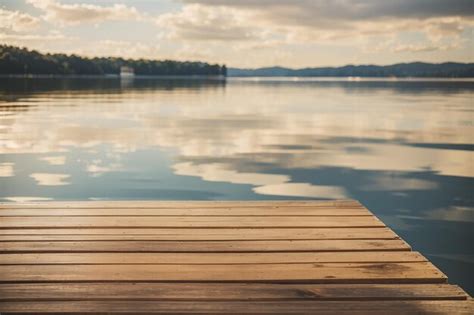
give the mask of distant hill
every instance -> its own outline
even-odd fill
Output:
[[[265,77],[282,76],[319,77],[346,77],[350,76],[357,77],[461,77],[465,78],[470,77],[474,77],[474,63],[459,63],[449,62],[437,64],[417,62],[411,63],[403,63],[385,66],[369,65],[349,65],[341,67],[327,67],[311,68],[293,69],[281,67],[272,67],[253,69],[228,68],[227,76],[261,76]]]
[[[110,75],[118,75],[122,66],[132,67],[135,74],[147,76],[188,76],[192,75],[209,76],[226,75],[226,65],[211,64],[200,62],[184,62],[169,60],[129,59],[110,57],[99,57],[89,58],[75,55],[57,54],[43,54],[37,51],[13,46],[4,45],[0,45],[0,75]]]

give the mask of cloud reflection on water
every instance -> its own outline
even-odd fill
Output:
[[[0,163],[0,177],[10,177],[14,176],[14,167],[13,169],[14,163]]]
[[[70,176],[71,175],[65,174],[43,173],[33,173],[29,176],[32,178],[36,181],[38,185],[43,186],[56,186],[67,185],[70,183],[66,181]]]
[[[473,151],[461,149],[471,144],[472,124],[466,124],[465,110],[470,110],[471,89],[474,83],[404,82],[255,82],[236,81],[224,86],[219,81],[203,83],[180,81],[174,82],[162,81],[157,83],[146,80],[128,83],[128,89],[109,80],[77,82],[67,80],[58,85],[51,79],[39,83],[29,82],[26,90],[7,89],[5,93],[13,93],[6,99],[15,99],[1,104],[4,114],[0,119],[7,134],[2,137],[1,153],[8,154],[67,152],[73,147],[93,152],[98,146],[107,145],[113,150],[108,154],[117,156],[154,147],[169,148],[175,151],[176,161],[172,167],[177,175],[197,176],[209,181],[221,181],[267,187],[254,189],[258,193],[281,195],[287,191],[280,185],[294,181],[287,173],[267,174],[263,169],[280,168],[315,168],[334,167],[385,172],[407,173],[428,170],[441,175],[468,177],[474,177]],[[436,187],[436,183],[427,183],[415,178],[393,178],[388,181],[381,177],[374,183],[366,183],[365,189],[395,190],[399,188],[414,189],[428,189]],[[120,157],[114,161],[107,159],[99,166],[97,158],[86,162],[85,171],[94,176],[121,170]],[[62,155],[55,157],[45,156],[39,158],[53,165],[63,165],[66,157]],[[301,196],[327,198],[326,193],[319,194],[317,189],[300,186],[305,192]],[[19,104],[21,108],[34,103],[34,110],[18,111],[14,110]],[[325,190],[341,197],[342,193],[323,185]],[[294,186],[282,186],[293,187],[288,196],[297,196]],[[246,163],[251,161],[253,169],[246,169]],[[267,165],[259,170],[256,164]],[[318,185],[316,180],[306,185]]]

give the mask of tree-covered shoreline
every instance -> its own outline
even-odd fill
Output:
[[[43,54],[37,51],[13,46],[4,45],[0,45],[0,75],[118,75],[122,66],[132,67],[136,75],[165,76],[187,76],[191,75],[208,76],[226,76],[227,69],[225,65],[212,64],[200,62],[184,62],[169,60],[127,59],[116,57],[99,57],[89,58],[76,55],[56,54]]]
[[[249,69],[229,68],[227,74],[229,77],[251,77],[255,76],[264,77],[282,77],[286,76],[303,77],[393,77],[399,77],[448,78],[474,78],[474,63],[465,63],[447,62],[438,64],[422,62],[412,62],[410,63],[402,63],[383,66],[375,65],[350,65],[339,67],[325,67],[311,68],[293,69],[281,67],[270,67],[254,69]]]

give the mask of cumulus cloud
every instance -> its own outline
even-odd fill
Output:
[[[170,30],[170,37],[192,40],[245,40],[258,38],[258,32],[253,26],[248,24],[246,13],[237,10],[220,7],[215,8],[198,5],[188,5],[183,8],[182,11],[174,13],[167,13],[159,16],[156,22],[160,26]]]
[[[0,30],[9,31],[21,32],[30,31],[34,29],[38,26],[40,21],[39,19],[28,14],[17,11],[13,11],[7,10],[0,8]]]
[[[54,0],[26,0],[31,4],[44,12],[44,19],[50,22],[65,25],[72,25],[86,22],[93,23],[97,23],[109,20],[131,20],[140,18],[140,14],[135,7],[132,7],[121,4],[114,4],[110,6],[101,6],[90,4],[74,3],[76,4],[64,4]]]
[[[463,19],[459,17],[446,17],[448,18],[429,19],[425,21],[424,26],[424,30],[430,40],[434,41],[438,41],[445,37],[453,36],[458,37],[464,31],[466,27],[473,26],[474,24],[474,19]]]

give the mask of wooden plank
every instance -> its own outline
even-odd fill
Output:
[[[342,303],[338,301],[273,301],[251,302],[247,301],[235,302],[224,301],[216,302],[203,301],[175,302],[151,301],[147,302],[122,300],[123,301],[64,301],[54,302],[50,301],[38,302],[0,302],[0,309],[1,314],[15,312],[28,313],[68,313],[72,312],[89,313],[115,312],[130,314],[188,314],[192,313],[209,314],[228,314],[237,312],[241,314],[398,314],[443,314],[458,315],[462,314],[471,315],[474,311],[474,304],[473,300],[461,301],[351,301]]]
[[[160,208],[156,209],[150,208],[140,208],[131,207],[127,208],[101,208],[97,209],[93,208],[52,208],[14,209],[10,208],[4,209],[0,209],[0,217],[21,216],[31,217],[44,216],[253,216],[351,216],[373,216],[366,208],[332,208],[328,207],[324,208],[320,207],[278,207],[274,208],[254,207],[238,207],[216,208],[192,208],[188,209],[176,208]]]
[[[271,240],[317,240],[321,240],[325,239],[329,240],[356,239],[360,240],[367,239],[365,240],[374,239],[378,240],[389,239],[400,239],[394,234],[372,233],[371,235],[368,230],[366,233],[343,233],[341,236],[336,233],[326,233],[322,234],[314,233],[307,235],[298,234],[294,235],[284,234],[272,237],[265,234],[245,235],[235,235],[231,234],[227,235],[212,234],[212,233],[200,235],[193,239],[189,234],[179,234],[174,238],[171,233],[162,235],[160,234],[96,234],[87,235],[87,234],[69,234],[23,235],[0,235],[0,242],[5,241],[128,241],[133,241],[146,240],[150,241],[177,240],[183,241],[198,240]]]
[[[461,301],[359,301],[341,303],[340,301],[311,301],[247,302],[211,302],[206,301],[174,302],[150,301],[146,303],[139,301],[66,301],[54,302],[50,301],[42,302],[0,302],[0,312],[5,313],[17,312],[26,313],[59,313],[76,312],[85,313],[110,312],[117,312],[129,314],[187,314],[191,313],[220,314],[226,314],[238,312],[240,314],[448,314],[458,315],[462,314],[471,315],[474,310],[474,304],[473,300]]]
[[[309,207],[314,208],[319,207],[326,208],[330,207],[335,208],[364,208],[361,204],[354,200],[318,201],[158,201],[128,200],[116,201],[118,200],[105,201],[65,201],[43,202],[15,203],[0,203],[0,208],[7,209],[29,209],[52,208],[118,208],[152,208],[156,209],[161,208],[216,208],[239,207],[262,207],[266,208],[291,207]]]
[[[294,285],[284,284],[193,283],[119,283],[37,283],[15,284],[0,284],[0,301],[58,301],[65,300],[69,301],[82,300],[96,301],[105,300],[117,301],[128,300],[151,301],[155,300],[164,301],[170,300],[175,301],[240,301],[323,300],[338,300],[343,301],[362,300],[466,300],[468,297],[464,291],[457,286],[445,284],[398,284],[394,285],[386,284],[298,284]]]
[[[429,262],[415,262],[413,263],[352,263],[272,264],[178,265],[142,265],[138,268],[134,265],[0,265],[1,282],[45,282],[88,281],[132,281],[211,282],[219,281],[232,282],[251,282],[315,283],[446,283],[446,276]]]
[[[265,253],[261,252],[253,253],[150,253],[145,254],[139,253],[71,253],[63,254],[53,253],[31,254],[0,254],[0,265],[10,264],[11,265],[34,264],[174,264],[178,262],[180,264],[244,264],[267,263],[317,263],[340,262],[423,262],[428,260],[417,252],[403,251],[395,251],[389,252],[375,251],[373,252],[366,252],[362,254],[357,252],[321,252],[317,253],[309,252],[285,252]]]
[[[24,302],[0,302],[0,312],[7,315],[14,312],[47,313],[65,313],[78,312],[83,313],[116,312],[131,314],[188,314],[192,313],[209,314],[231,314],[237,312],[241,314],[398,314],[464,314],[471,315],[474,310],[474,303],[471,299],[467,301],[359,301],[341,303],[340,301],[284,301],[278,302],[272,301],[266,302],[231,302],[227,301],[215,302],[202,301],[182,302],[167,302],[155,301],[151,302],[135,301],[96,301]]]
[[[197,217],[177,216],[155,217],[114,217],[100,216],[98,217],[54,217],[54,219],[49,217],[3,217],[0,221],[0,228],[53,228],[106,227],[112,228],[135,227],[191,228],[220,228],[243,227],[253,227],[266,228],[285,227],[289,228],[296,227],[381,227],[385,225],[375,217],[299,217],[295,216],[289,217],[227,217],[223,216],[219,217]]]
[[[395,240],[276,240],[254,241],[122,241],[118,242],[114,241],[58,241],[50,242],[34,241],[2,242],[0,248],[0,253],[31,252],[145,252],[274,252],[285,251],[289,252],[308,251],[404,251],[411,250],[405,242],[401,240],[393,239]]]
[[[156,229],[152,228],[124,228],[120,229],[114,228],[100,229],[95,228],[66,229],[68,228],[42,229],[31,229],[27,228],[17,229],[0,229],[0,240],[4,241],[11,240],[47,240],[49,239],[60,240],[145,240],[153,239],[158,240],[242,240],[315,239],[394,239],[399,238],[394,232],[384,226],[380,228],[267,228],[263,229],[255,228],[223,228],[217,229],[213,228],[209,229],[203,228],[198,229],[178,228],[160,228]]]

